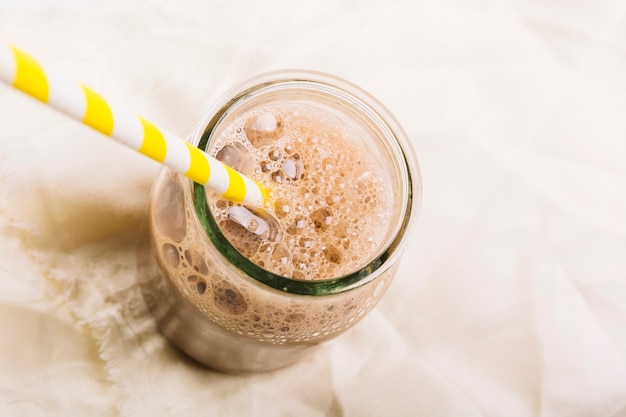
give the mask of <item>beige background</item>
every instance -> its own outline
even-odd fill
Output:
[[[274,373],[245,377],[226,376],[198,367],[178,355],[155,330],[134,284],[134,240],[145,211],[150,184],[159,166],[0,84],[0,415],[9,416],[546,416],[626,416],[626,3],[622,1],[486,0],[398,1],[145,1],[1,1],[0,36],[85,83],[109,99],[183,136],[192,128],[216,96],[242,79],[266,70],[299,67],[325,71],[349,79],[370,91],[391,109],[411,136],[423,172],[424,198],[419,224],[393,286],[377,309],[353,330],[327,345],[311,360]]]

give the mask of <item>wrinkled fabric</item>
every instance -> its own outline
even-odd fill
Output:
[[[411,138],[421,166],[424,193],[419,221],[393,284],[378,307],[353,329],[322,347],[314,356],[285,370],[249,376],[224,375],[205,368],[182,356],[158,333],[136,283],[136,245],[158,164],[0,84],[0,414],[10,416],[234,416],[612,416],[626,416],[626,93],[626,3],[612,0],[565,2],[532,0],[354,1],[323,0],[309,4],[287,1],[20,1],[0,4],[0,39],[7,40],[104,95],[107,99],[185,137],[217,97],[242,79],[273,69],[306,68],[332,73],[364,87],[392,111]]]

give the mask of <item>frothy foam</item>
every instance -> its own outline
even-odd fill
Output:
[[[272,210],[254,212],[214,196],[209,196],[209,203],[222,231],[240,252],[263,268],[294,278],[319,279],[334,277],[361,267],[374,255],[387,228],[391,197],[381,169],[367,153],[359,147],[353,133],[339,121],[309,107],[291,105],[257,110],[241,118],[216,141],[211,149],[214,155],[227,155],[229,162],[244,173],[273,186]],[[310,344],[329,339],[348,329],[374,307],[391,280],[397,265],[385,271],[373,285],[364,285],[344,293],[325,297],[310,297],[276,292],[238,276],[208,241],[204,231],[193,219],[192,207],[185,207],[183,194],[187,184],[180,175],[166,170],[155,185],[150,217],[153,250],[170,291],[206,320],[230,332],[271,344]],[[258,123],[249,122],[255,117],[269,112],[274,116]]]
[[[300,104],[287,105],[281,104],[254,110],[240,117],[217,138],[213,140],[209,153],[269,186],[272,191],[271,207],[266,211],[256,211],[232,204],[212,193],[207,193],[209,204],[221,230],[234,247],[256,264],[274,273],[289,277],[308,280],[333,278],[350,273],[365,265],[376,252],[388,228],[390,205],[390,190],[384,180],[387,176],[375,159],[359,146],[357,133],[333,116],[316,108]]]

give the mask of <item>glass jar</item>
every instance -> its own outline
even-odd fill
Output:
[[[281,208],[309,206],[312,211],[298,219],[311,230],[300,233],[280,223],[277,236],[255,234],[235,224],[240,240],[235,243],[224,227],[241,208],[218,198],[202,186],[168,169],[163,169],[152,188],[146,235],[140,248],[140,282],[146,303],[163,334],[181,350],[204,365],[224,372],[241,373],[268,371],[295,363],[320,345],[351,328],[375,306],[390,285],[416,218],[421,196],[421,181],[417,163],[406,134],[387,110],[359,87],[329,75],[310,71],[280,71],[257,76],[229,92],[202,120],[189,142],[218,157],[229,136],[242,138],[244,155],[225,156],[227,164],[238,165],[249,151],[268,157],[255,159],[250,167],[234,166],[271,189],[271,206],[282,199]],[[267,141],[254,139],[256,133],[264,134],[266,127],[244,124],[265,117],[279,134]],[[245,207],[245,213],[279,221],[275,205],[262,209]],[[310,127],[297,126],[291,142],[280,142],[283,129],[306,120]],[[326,208],[327,218],[315,219],[315,203]],[[337,154],[344,157],[334,172],[329,160]],[[345,134],[355,141],[344,152],[341,141]],[[328,128],[333,139],[327,143],[318,141]],[[358,171],[369,161],[380,170]],[[378,228],[367,237],[363,223]],[[349,221],[341,220],[344,212],[358,213]],[[341,207],[342,195],[354,198]],[[348,190],[332,198],[335,188]],[[273,267],[263,260],[280,259]],[[265,165],[274,164],[273,172],[266,172]],[[330,156],[323,159],[319,154],[328,151]],[[373,215],[371,207],[384,210]],[[279,255],[278,240],[285,254]],[[377,191],[371,192],[372,184],[378,184]],[[226,214],[217,213],[220,206]]]

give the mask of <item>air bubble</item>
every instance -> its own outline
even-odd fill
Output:
[[[332,245],[325,246],[322,250],[326,258],[329,262],[337,264],[341,262],[342,257],[342,253],[339,249]]]
[[[278,170],[274,172],[270,176],[272,180],[273,181],[277,183],[282,183],[285,179],[285,174],[282,170]]]
[[[312,248],[315,242],[316,241],[312,238],[308,237],[303,237],[299,239],[299,246],[306,249]]]
[[[308,188],[304,188],[304,187],[299,190],[299,195],[302,200],[307,200],[310,198],[311,194],[311,193]]]
[[[292,210],[292,203],[286,198],[278,198],[274,204],[274,210],[277,216],[277,217],[282,218],[288,215]]]
[[[268,152],[268,158],[272,161],[279,161],[281,158],[282,157],[282,153],[277,149],[273,149]]]
[[[221,210],[223,210],[227,208],[228,206],[229,205],[227,200],[223,199],[219,199],[216,203],[216,207]]]
[[[347,188],[347,186],[345,178],[341,177],[334,178],[336,179],[334,180],[336,189],[342,192]]]
[[[162,246],[161,251],[162,257],[167,265],[172,268],[177,268],[179,264],[180,260],[180,256],[178,251],[175,246],[165,242]]]
[[[298,323],[302,322],[305,318],[305,314],[301,313],[290,313],[292,314],[288,314],[285,318],[285,321],[289,323]]]
[[[191,267],[197,272],[201,274],[208,274],[208,269],[207,265],[202,256],[199,252],[194,249],[190,248],[185,251],[185,257]]]
[[[333,219],[332,210],[328,207],[323,207],[311,213],[310,217],[313,222],[315,230],[319,233],[326,231],[331,224]]]
[[[306,271],[310,267],[310,263],[308,257],[306,256],[298,255],[294,255],[293,258],[293,266],[298,270],[302,271]]]
[[[270,172],[272,169],[272,162],[265,160],[264,160],[259,163],[259,167],[260,166],[262,172]]]
[[[291,256],[291,252],[287,246],[279,243],[275,246],[272,254],[272,258],[278,263],[282,265],[287,265],[289,261]]]
[[[296,149],[294,144],[290,142],[289,142],[284,146],[284,150],[286,154],[290,155],[294,153]]]
[[[205,293],[207,286],[207,285],[204,281],[200,280],[201,281],[198,281],[196,285],[198,293],[202,295],[203,294]]]
[[[371,179],[372,173],[368,171],[364,173],[357,178],[356,185],[357,190],[361,195],[363,199],[367,197],[371,192],[375,188]]]
[[[336,205],[341,199],[341,195],[331,190],[330,194],[325,197],[325,201],[327,205],[332,206]]]
[[[240,315],[247,311],[248,307],[247,302],[239,291],[229,283],[225,281],[221,281],[214,284],[213,289],[214,293],[213,300],[217,308],[222,312],[233,315]]]
[[[276,113],[265,112],[249,118],[244,122],[244,128],[246,136],[252,145],[258,148],[259,147],[269,145],[281,137],[283,130],[283,119],[280,114]]]
[[[292,223],[287,230],[288,233],[292,235],[298,235],[302,234],[307,222],[305,217],[302,215],[297,215]]]

